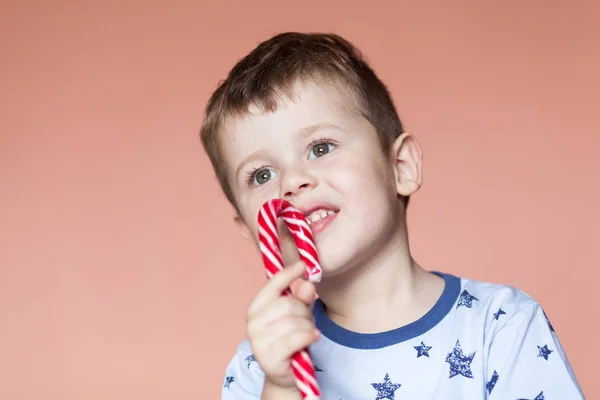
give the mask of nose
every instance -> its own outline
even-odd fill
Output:
[[[298,195],[302,192],[314,189],[317,184],[315,177],[311,174],[301,169],[296,169],[294,170],[287,170],[281,182],[281,196],[286,199],[292,198]]]

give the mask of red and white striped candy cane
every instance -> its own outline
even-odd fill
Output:
[[[306,268],[305,274],[309,281],[320,282],[322,272],[313,238],[312,232],[301,212],[285,200],[273,199],[264,203],[259,212],[258,218],[259,246],[262,254],[267,276],[269,279],[275,274],[284,268],[279,242],[279,235],[277,227],[277,218],[282,218],[294,238],[300,258],[304,261]],[[292,366],[296,384],[303,398],[307,400],[319,400],[321,396],[312,360],[307,349],[303,349],[292,356]],[[291,290],[287,289],[283,295],[291,295]]]

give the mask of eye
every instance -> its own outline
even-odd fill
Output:
[[[335,148],[335,144],[328,142],[320,142],[315,144],[311,147],[310,154],[309,158],[313,156],[317,158],[329,153],[331,151]]]
[[[249,171],[248,186],[257,186],[261,185],[278,175],[272,169],[261,167],[257,169],[250,172]]]

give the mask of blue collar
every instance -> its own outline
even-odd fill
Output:
[[[385,332],[369,334],[359,333],[348,330],[336,324],[327,316],[324,305],[319,298],[315,303],[313,309],[317,327],[325,337],[343,346],[358,349],[377,349],[403,342],[424,334],[438,324],[451,310],[459,295],[461,287],[461,279],[452,275],[438,272],[431,272],[443,278],[445,282],[444,290],[434,306],[424,315],[419,319],[407,325]]]

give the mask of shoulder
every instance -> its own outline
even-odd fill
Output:
[[[464,303],[471,301],[472,312],[461,313],[462,322],[468,318],[483,329],[483,335],[478,335],[481,341],[483,357],[485,361],[487,378],[486,388],[490,394],[493,390],[496,397],[503,398],[522,398],[524,392],[533,393],[553,393],[555,398],[584,399],[581,390],[563,347],[541,304],[534,298],[522,290],[511,285],[478,281],[463,278],[459,298],[456,303],[461,305],[461,295]],[[481,319],[472,318],[477,314]]]
[[[456,303],[455,309],[459,313],[461,308],[468,309],[471,318],[483,320],[486,334],[493,335],[500,330],[508,323],[514,324],[518,322],[525,323],[533,319],[538,319],[546,324],[551,332],[553,329],[539,301],[522,289],[507,283],[495,283],[462,277],[460,278],[461,286]]]
[[[512,285],[505,283],[495,283],[467,278],[462,277],[461,280],[461,296],[465,296],[464,292],[476,297],[478,304],[484,305],[489,307],[498,305],[507,304],[519,308],[533,305],[538,302],[525,291]]]

